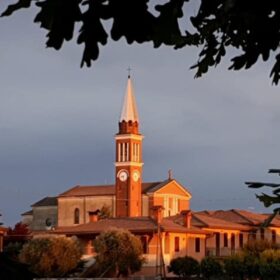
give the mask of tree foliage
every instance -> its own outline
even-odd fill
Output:
[[[19,256],[20,261],[29,265],[32,271],[40,276],[45,277],[61,277],[66,275],[70,271],[77,267],[79,261],[82,254],[81,249],[77,241],[73,239],[64,237],[54,237],[52,238],[39,238],[33,239],[24,245],[22,250]]]
[[[264,280],[273,279],[279,279],[280,267],[280,249],[271,249],[271,245],[266,242],[260,243],[256,242],[253,243],[247,248],[237,255],[230,256],[224,260],[224,267],[226,275],[231,277],[231,279],[241,280],[244,279],[266,279]]]
[[[184,256],[186,257],[179,257],[171,260],[170,264],[168,267],[168,271],[171,272],[172,272],[182,278],[186,278],[199,274],[199,262],[193,258],[188,256]]]
[[[249,188],[260,189],[258,188],[268,187],[272,189],[273,189],[272,194],[267,194],[263,192],[260,194],[256,194],[256,197],[263,203],[265,207],[269,207],[276,204],[276,208],[274,210],[274,214],[269,217],[266,221],[264,225],[265,226],[267,226],[274,218],[277,214],[280,214],[280,183],[276,183],[256,182],[245,182],[245,184],[247,184]],[[280,169],[271,169],[267,172],[271,173],[275,173],[279,175],[280,175]]]
[[[125,277],[132,273],[136,272],[140,270],[144,262],[144,258],[142,256],[142,245],[140,239],[135,236],[128,231],[116,229],[112,229],[102,233],[95,239],[94,244],[95,252],[97,253],[96,258],[96,263],[99,267],[102,274],[106,273],[118,277],[123,276]]]
[[[18,222],[20,223],[15,224],[14,228],[9,227],[7,233],[7,235],[12,236],[21,236],[28,235],[30,232],[27,225],[22,223],[23,222]]]
[[[112,217],[112,211],[111,207],[105,204],[105,205],[102,206],[98,215],[99,219],[104,219]]]
[[[280,1],[274,1],[224,0],[200,0],[196,15],[189,17],[188,11],[193,11],[197,1],[192,0],[175,0],[159,1],[155,4],[152,0],[140,0],[136,1],[126,0],[19,0],[14,4],[9,5],[1,16],[8,16],[21,8],[29,8],[33,3],[39,10],[34,21],[48,31],[46,45],[57,50],[61,48],[64,42],[73,39],[76,24],[81,22],[81,27],[77,36],[77,44],[83,44],[84,48],[81,64],[90,67],[92,62],[98,58],[101,45],[106,45],[109,37],[116,41],[124,37],[128,44],[137,43],[152,42],[155,48],[165,45],[178,49],[188,46],[200,46],[199,60],[191,67],[196,69],[196,78],[207,72],[209,68],[218,65],[227,52],[231,49],[236,49],[236,54],[229,53],[232,57],[229,69],[238,70],[251,68],[260,58],[265,62],[274,55],[274,62],[270,75],[274,84],[278,83],[280,76],[280,53],[278,48],[280,40]],[[180,26],[179,21],[184,23],[187,27]],[[111,28],[106,28],[111,24]]]
[[[202,275],[207,279],[211,279],[211,277],[216,277],[222,275],[222,266],[220,262],[215,258],[211,257],[205,257],[201,262],[200,267]]]

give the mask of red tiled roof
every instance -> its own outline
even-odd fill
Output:
[[[8,231],[8,228],[0,226],[0,232],[2,233]]]
[[[177,216],[172,216],[164,218],[162,221],[161,226],[164,232],[181,232],[197,234],[207,234],[209,233],[195,226],[191,225],[190,229],[183,225],[183,220],[178,219],[179,215],[175,215]]]
[[[56,229],[53,233],[73,234],[80,235],[99,233],[110,229],[115,228],[125,229],[135,233],[144,232],[157,232],[157,225],[155,221],[150,217],[136,217],[134,218],[113,218],[105,219],[94,222],[88,222],[90,223],[75,226],[65,227],[60,227]],[[202,230],[196,227],[186,228],[186,227],[175,222],[169,217],[163,219],[160,225],[162,231],[167,232],[180,232],[198,234],[208,234],[208,232]]]
[[[202,227],[216,228],[233,229],[244,230],[248,230],[251,228],[250,227],[237,223],[227,220],[223,220],[219,218],[211,217],[213,216],[208,216],[204,214],[200,214],[199,212],[197,213],[193,213],[192,220],[193,225],[201,227],[201,223],[202,224],[206,225]]]
[[[199,214],[214,218],[216,218],[222,220],[226,222],[231,222],[249,226],[258,226],[262,224],[268,217],[267,214],[256,213],[245,210],[236,209],[233,209],[229,210],[225,210],[207,211],[198,212]],[[272,226],[280,226],[280,222],[278,218],[274,218],[271,223]]]
[[[42,199],[30,206],[33,207],[49,206],[57,206],[58,202],[57,204],[57,197],[46,197]]]
[[[21,214],[21,216],[32,215],[33,215],[33,210],[28,210],[30,211],[27,211]]]
[[[115,195],[115,185],[99,185],[93,186],[95,185],[83,186],[78,185],[74,187],[59,195],[59,197],[80,196],[86,196],[105,195]],[[162,183],[163,182],[149,182],[147,183],[142,183],[142,193],[145,193],[152,188]]]
[[[139,217],[135,218],[113,218],[103,219],[95,222],[91,222],[75,226],[65,227],[60,227],[55,230],[54,233],[77,234],[81,235],[84,234],[100,233],[101,232],[113,228],[119,228],[128,230],[132,232],[151,232],[156,231],[157,227],[155,221],[149,217]]]

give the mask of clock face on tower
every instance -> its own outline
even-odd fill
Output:
[[[136,169],[133,173],[132,177],[135,182],[138,181],[138,180],[140,176],[139,172],[138,172]]]
[[[122,170],[121,170],[118,175],[118,178],[121,179],[119,180],[123,182],[127,180],[128,176],[126,171]]]

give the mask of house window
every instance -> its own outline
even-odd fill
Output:
[[[255,231],[251,231],[249,234],[249,237],[248,237],[250,241],[252,241],[256,240],[256,232]]]
[[[272,243],[275,244],[276,242],[276,231],[274,230],[272,230]]]
[[[147,237],[145,236],[141,236],[140,240],[141,238],[141,241],[143,250],[143,254],[147,254],[148,252],[148,246]]]
[[[179,252],[180,250],[180,241],[179,237],[175,237],[174,242],[174,250],[175,252]]]
[[[261,240],[264,240],[265,238],[265,232],[264,228],[261,228],[260,230]]]
[[[239,247],[242,248],[243,248],[244,244],[244,240],[243,235],[241,232],[239,235]]]
[[[231,235],[231,249],[234,250],[235,248],[235,235],[233,232]]]
[[[195,238],[195,252],[198,253],[200,252],[200,238]]]
[[[224,233],[224,247],[228,247],[228,234],[226,233]]]
[[[77,207],[74,211],[74,224],[79,224],[80,216],[80,212],[78,208]]]

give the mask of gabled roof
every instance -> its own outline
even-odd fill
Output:
[[[236,209],[233,209],[229,210],[223,210],[209,211],[204,211],[198,212],[199,214],[210,217],[215,218],[229,222],[237,223],[239,224],[251,226],[259,226],[268,218],[267,214],[256,213],[245,210]],[[276,217],[271,221],[271,226],[279,226],[280,228],[280,220]]]
[[[181,184],[176,180],[174,179],[168,179],[164,181],[146,190],[146,193],[154,193],[165,187],[167,187],[170,183],[174,183],[181,191],[191,198],[191,193]]]
[[[204,214],[200,214],[198,211],[197,213],[193,213],[192,220],[192,224],[196,226],[203,227],[221,229],[221,228],[226,229],[247,230],[250,230],[250,227],[237,223],[230,221],[212,217]]]
[[[114,228],[124,229],[128,230],[132,232],[151,232],[156,231],[157,227],[155,222],[152,218],[148,217],[137,217],[133,218],[113,218],[103,219],[95,222],[91,222],[75,226],[65,227],[59,227],[53,232],[57,233],[74,234],[79,234],[79,235],[96,233],[97,234],[106,230]]]
[[[177,215],[173,216],[167,217],[162,220],[161,226],[164,232],[181,232],[197,234],[209,234],[209,232],[202,230],[199,227],[195,226],[192,224],[190,228],[188,228],[185,226],[184,225],[183,220],[181,215]]]
[[[52,233],[74,234],[78,235],[93,234],[98,234],[101,232],[111,229],[116,228],[128,230],[134,233],[149,232],[157,232],[157,225],[154,219],[150,217],[128,217],[124,218],[113,218],[103,219],[95,222],[91,222],[75,226],[65,227],[59,227]],[[161,230],[165,232],[178,232],[194,234],[203,234],[205,235],[209,233],[196,227],[187,228],[181,224],[174,222],[171,217],[163,219],[160,225]]]
[[[114,195],[115,193],[115,185],[95,185],[97,186],[92,185],[82,186],[78,185],[60,194],[59,197],[79,196],[87,196],[106,195]]]
[[[58,205],[57,201],[57,197],[46,197],[42,199],[30,206],[33,207],[49,206],[56,206]]]
[[[8,228],[1,226],[0,227],[0,233],[3,233],[8,231]]]
[[[82,186],[78,185],[60,194],[59,197],[83,196],[92,196],[111,195],[115,195],[115,185],[111,184],[109,185],[94,185]],[[168,182],[166,181],[162,182],[152,182],[142,183],[142,193],[153,192],[153,189],[158,189],[163,186]]]
[[[33,215],[33,210],[28,210],[30,211],[27,211],[21,214],[21,216]]]

